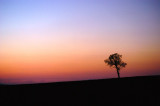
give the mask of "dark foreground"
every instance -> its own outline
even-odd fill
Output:
[[[85,106],[138,106],[143,106],[147,105],[152,106],[160,106],[160,76],[148,76],[146,77],[134,77],[130,78],[114,79],[95,80],[87,81],[64,82],[56,83],[40,84],[18,85],[0,85],[0,106],[7,106],[5,105],[12,106],[58,106],[64,105],[67,106],[78,106],[76,105]]]

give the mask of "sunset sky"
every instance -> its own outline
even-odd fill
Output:
[[[121,77],[141,76],[150,75],[160,75],[160,0],[0,0],[0,83],[10,84],[29,83],[49,82],[66,81],[86,80],[91,79],[117,78],[117,74],[114,68],[111,68],[104,63],[104,60],[109,57],[110,54],[117,53],[122,54],[123,61],[127,62],[127,66],[120,71]]]

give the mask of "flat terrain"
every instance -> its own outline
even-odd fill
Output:
[[[78,106],[76,105],[85,106],[138,106],[143,106],[147,105],[152,106],[160,106],[160,76],[146,76],[142,77],[135,77],[116,79],[109,79],[95,80],[83,81],[63,82],[51,83],[41,84],[37,84],[15,85],[0,85],[0,106],[7,106],[5,105],[12,106],[59,106],[63,105],[68,106]]]

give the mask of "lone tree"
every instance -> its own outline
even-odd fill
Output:
[[[113,54],[111,54],[108,59],[104,60],[105,63],[111,67],[112,67],[116,68],[118,76],[119,79],[120,77],[120,72],[119,74],[120,69],[126,66],[128,64],[122,61],[122,55],[120,55],[117,53]]]

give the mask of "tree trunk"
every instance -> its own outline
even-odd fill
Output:
[[[120,74],[118,68],[117,70],[118,78],[120,78]]]

